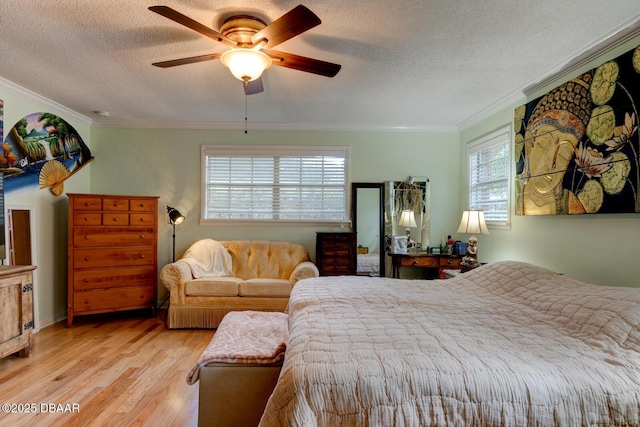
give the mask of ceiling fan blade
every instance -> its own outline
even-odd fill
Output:
[[[243,84],[244,90],[246,95],[250,95],[259,93],[264,92],[262,77],[259,77],[258,79],[244,83]]]
[[[184,58],[173,60],[158,62],[153,63],[152,65],[163,68],[195,63],[212,60],[219,59],[221,55],[220,53],[216,53],[212,54],[202,55],[199,56]]]
[[[187,27],[205,36],[232,47],[237,47],[237,43],[214,30],[198,22],[167,6],[150,6],[148,9],[165,17],[171,20]]]
[[[282,43],[287,40],[300,34],[320,24],[322,20],[311,11],[303,5],[299,5],[276,20],[252,36],[251,40],[254,46],[266,39],[266,44],[260,49],[268,50]]]
[[[341,70],[341,65],[315,59],[278,51],[271,50],[267,53],[272,59],[274,65],[298,70],[328,77],[333,77]]]

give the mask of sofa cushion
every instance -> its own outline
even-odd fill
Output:
[[[282,279],[260,278],[254,278],[241,282],[238,287],[238,295],[245,297],[289,297],[292,287],[291,283],[287,280]]]
[[[300,262],[309,261],[309,255],[304,246],[298,244],[286,242],[252,241],[237,241],[220,241],[222,245],[228,249],[232,259],[232,271],[231,276],[239,277],[245,280],[255,278],[268,278],[289,279],[294,269]]]
[[[212,276],[190,280],[185,285],[185,295],[190,296],[238,296],[239,285],[242,281],[242,279],[234,277],[210,277]]]

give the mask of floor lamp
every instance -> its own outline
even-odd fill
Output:
[[[173,233],[172,232],[173,254],[172,262],[176,262],[175,255],[175,226],[180,224],[184,222],[185,218],[178,210],[172,207],[167,206],[167,211],[169,224],[171,224]]]
[[[172,262],[176,262],[175,255],[175,226],[180,224],[184,222],[185,218],[178,210],[167,205],[168,224],[172,225],[172,243],[173,253]],[[158,308],[162,308],[170,297],[170,293],[163,301]],[[167,317],[168,311],[168,306],[164,318],[165,322]]]

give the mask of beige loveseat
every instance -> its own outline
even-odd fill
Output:
[[[179,260],[163,267],[160,274],[161,283],[170,291],[170,300],[167,323],[169,328],[217,328],[224,315],[232,311],[254,310],[259,311],[284,311],[293,285],[300,279],[319,276],[318,269],[309,259],[308,253],[304,246],[295,243],[260,241],[217,241],[210,239],[203,239],[193,244]]]

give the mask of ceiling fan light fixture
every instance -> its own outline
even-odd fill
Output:
[[[271,66],[272,62],[271,58],[263,52],[256,50],[244,48],[238,48],[223,52],[220,58],[221,62],[227,67],[236,78],[242,81],[253,81],[259,78],[265,70]]]

